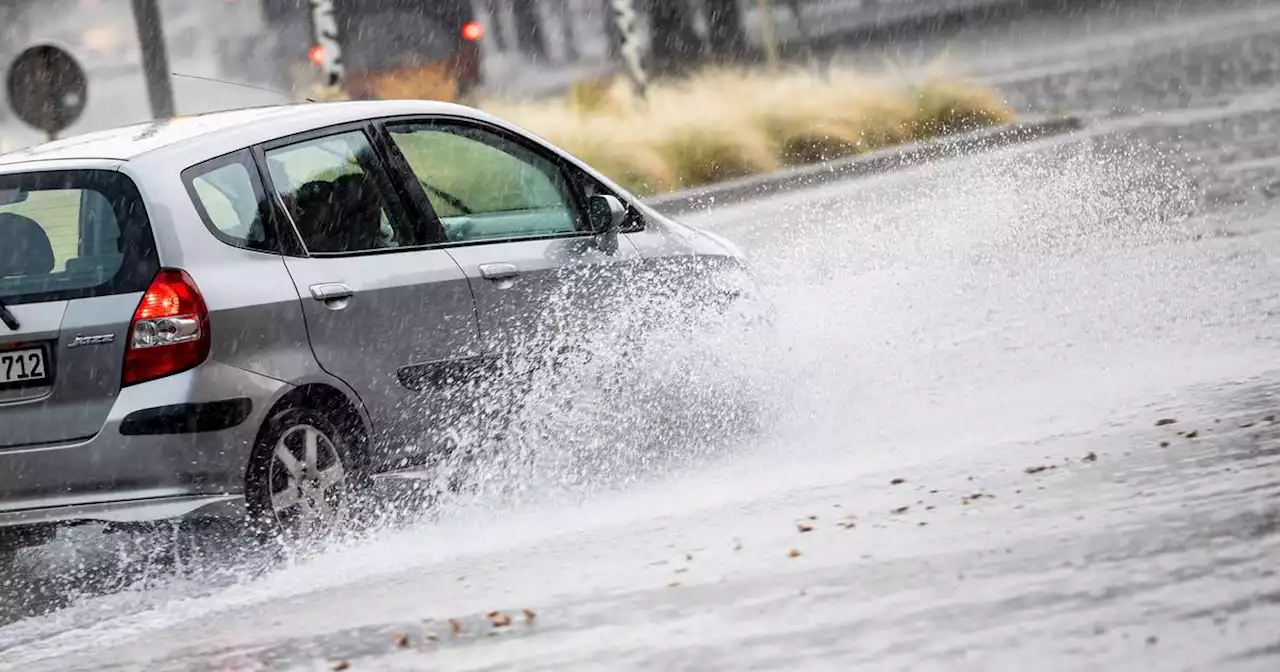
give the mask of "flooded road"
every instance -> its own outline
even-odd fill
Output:
[[[1280,5],[1252,1],[1211,12],[1188,2],[1183,15],[1135,12],[1116,22],[1076,20],[1061,43],[1022,42],[1012,57],[977,38],[954,49],[1026,107],[1085,111],[1092,123],[1076,135],[689,216],[744,246],[779,308],[777,334],[744,344],[718,340],[686,387],[731,391],[769,409],[761,430],[723,452],[692,444],[669,446],[705,460],[629,484],[623,459],[542,474],[553,497],[460,502],[440,518],[264,575],[206,570],[182,559],[131,586],[99,592],[32,567],[28,582],[51,581],[65,606],[0,626],[0,670],[325,670],[344,659],[352,670],[748,669],[752,668],[966,670],[1082,669],[1272,670],[1280,666],[1280,344],[1280,232],[1277,221]],[[545,452],[607,440],[628,447],[658,419],[685,420],[685,408],[637,406],[612,425],[581,423]],[[5,590],[10,615],[51,591]]]

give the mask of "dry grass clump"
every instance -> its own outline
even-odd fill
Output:
[[[522,126],[583,159],[635,193],[645,195],[704,185],[790,166],[829,160],[906,142],[1008,122],[1015,116],[995,91],[977,85],[934,77],[917,84],[847,71],[832,72],[827,80],[803,69],[770,74],[731,70],[710,70],[686,79],[658,84],[651,88],[647,102],[634,99],[624,81],[592,80],[576,84],[563,99],[544,101],[481,101],[478,106]]]

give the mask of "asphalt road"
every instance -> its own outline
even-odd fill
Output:
[[[777,335],[746,340],[716,332],[700,342],[668,343],[675,366],[632,365],[622,382],[668,392],[601,417],[564,409],[555,439],[533,446],[538,471],[490,475],[483,497],[456,502],[440,516],[265,574],[182,556],[153,566],[112,545],[66,540],[28,561],[28,575],[6,585],[0,670],[324,670],[345,659],[353,670],[627,669],[1270,670],[1280,668],[1280,364],[1275,321],[1280,312],[1280,233],[1277,229],[1280,5],[1253,2],[1127,10],[1110,22],[1091,16],[951,41],[956,61],[998,80],[1022,106],[1088,111],[1095,122],[1082,134],[690,216],[744,245],[780,307]],[[737,422],[725,399],[761,408],[751,437],[716,441]],[[665,460],[638,465],[633,448],[663,442]],[[653,377],[688,372],[664,388]]]

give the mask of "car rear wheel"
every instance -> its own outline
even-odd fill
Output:
[[[246,491],[248,508],[255,530],[264,537],[277,538],[292,546],[321,541],[345,527],[351,516],[351,492],[353,481],[349,466],[348,438],[323,415],[313,410],[302,408],[291,408],[278,413],[268,421],[251,456]]]

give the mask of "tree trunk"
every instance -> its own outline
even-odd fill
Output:
[[[704,5],[708,27],[708,41],[713,58],[720,61],[742,61],[748,56],[740,6],[738,0],[705,0]]]
[[[702,43],[693,26],[693,15],[685,0],[651,0],[652,52],[654,74],[658,76],[677,76],[687,71],[702,59]]]
[[[536,4],[536,0],[513,0],[512,7],[516,36],[516,41],[523,53],[535,59],[542,60],[546,58],[547,53],[542,31],[541,21]]]

